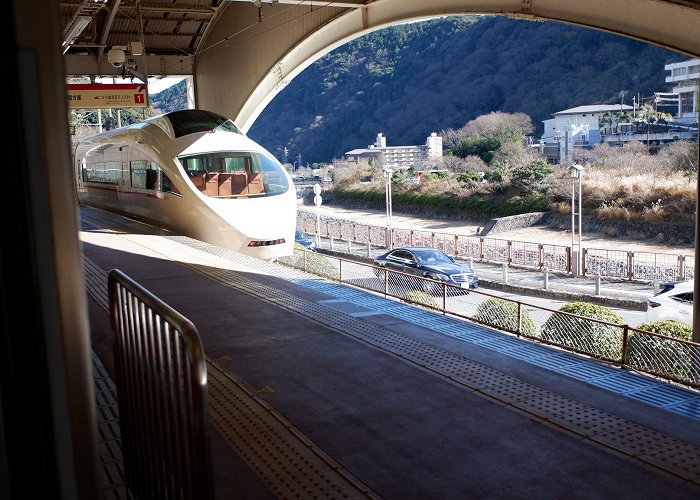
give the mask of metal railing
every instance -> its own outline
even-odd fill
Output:
[[[427,246],[437,248],[455,257],[507,264],[515,266],[572,273],[572,251],[570,246],[526,242],[483,237],[472,235],[458,235],[426,231],[392,228],[390,240],[386,227],[334,220],[330,221],[321,220],[318,237],[332,238],[336,240],[367,244],[387,248],[387,241],[393,241],[394,246]],[[583,275],[653,282],[692,280],[694,276],[694,258],[690,256],[628,251],[582,248]],[[316,219],[301,213],[297,218],[297,226],[309,234],[316,235]]]
[[[696,388],[700,386],[700,344],[684,340],[608,322],[532,305],[493,295],[478,289],[467,289],[415,275],[338,257],[323,255],[295,248],[294,255],[278,259],[281,263],[336,281],[475,322],[533,340],[631,368]]]
[[[114,346],[115,376],[118,398],[125,479],[127,487],[136,498],[189,499],[213,499],[213,489],[209,434],[208,396],[206,362],[199,334],[190,321],[116,268],[108,276],[110,316],[115,336]]]

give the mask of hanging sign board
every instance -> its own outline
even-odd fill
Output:
[[[147,85],[143,84],[67,84],[68,97],[68,109],[133,108],[143,108],[148,106],[148,102]]]

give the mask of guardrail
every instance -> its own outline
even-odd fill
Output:
[[[388,242],[392,241],[394,246],[425,246],[437,248],[457,258],[478,260],[536,269],[572,273],[572,250],[570,246],[517,241],[485,237],[393,228],[390,236],[386,227],[344,221],[321,219],[318,236],[336,240],[388,248]],[[676,281],[686,281],[694,278],[694,258],[690,256],[630,251],[582,248],[583,275],[653,282]],[[299,215],[297,219],[297,227],[312,235],[316,235],[316,217]]]
[[[465,319],[536,341],[548,344],[623,366],[628,367],[696,388],[700,387],[700,344],[638,329],[523,303],[515,300],[499,297],[480,290],[466,289],[429,279],[343,258],[318,254],[296,248],[292,256],[278,259],[281,263],[339,282]]]
[[[205,358],[199,334],[191,322],[122,272],[115,268],[108,275],[110,316],[114,333],[115,384],[117,388],[125,480],[127,488],[135,498],[214,499],[209,442],[209,429],[207,375]]]

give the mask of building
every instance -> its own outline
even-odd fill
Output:
[[[581,106],[553,113],[554,118],[544,121],[544,131],[540,141],[540,152],[552,163],[571,162],[574,148],[589,148],[599,143],[606,143],[620,146],[633,141],[645,142],[650,149],[678,140],[694,140],[698,135],[698,86],[700,82],[700,59],[692,59],[665,65],[665,70],[670,72],[665,81],[675,85],[670,92],[665,93],[657,92],[646,104],[653,104],[653,109],[647,105],[642,106],[642,99],[634,99],[634,106],[621,104]],[[660,111],[668,113],[660,120]]]
[[[356,162],[364,158],[372,159],[378,166],[395,170],[405,170],[411,168],[415,170],[422,170],[428,167],[433,167],[443,155],[442,137],[433,132],[426,140],[425,145],[397,146],[387,146],[386,138],[382,132],[378,134],[374,143],[366,148],[350,150],[344,154],[347,160]]]
[[[553,113],[554,118],[544,121],[544,132],[540,142],[540,152],[547,157],[548,161],[552,163],[560,163],[571,162],[573,148],[590,148],[602,141],[601,134],[601,124],[604,116],[608,116],[613,113],[627,113],[633,110],[632,106],[621,104],[598,104],[580,106]]]
[[[670,71],[670,75],[667,75],[665,81],[673,84],[672,93],[676,96],[677,108],[674,120],[678,123],[683,123],[688,125],[697,127],[698,115],[698,97],[697,92],[700,81],[700,59],[692,59],[681,62],[673,63],[665,65],[665,70]]]

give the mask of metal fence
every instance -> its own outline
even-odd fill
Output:
[[[485,237],[393,228],[390,236],[386,227],[334,220],[320,222],[319,236],[349,242],[370,244],[379,247],[388,248],[390,240],[394,246],[425,246],[437,248],[453,256],[516,266],[572,273],[572,250],[570,246],[549,244],[542,244]],[[691,256],[601,249],[582,248],[582,275],[645,281],[684,281],[694,279],[694,260]],[[297,226],[308,233],[316,235],[316,218],[300,214],[297,218]]]
[[[192,323],[119,270],[110,271],[108,280],[111,323],[115,334],[114,352],[115,368],[115,380],[118,396],[125,479],[127,487],[135,498],[190,499],[213,499],[209,437],[208,395],[206,363],[199,334]]]
[[[465,289],[434,280],[400,272],[391,271],[365,263],[296,249],[292,256],[278,259],[282,263],[336,281],[392,297],[450,315],[459,317],[536,341],[553,345],[575,352],[638,370],[693,387],[700,387],[700,344],[616,324],[523,303],[495,296],[481,290]]]

